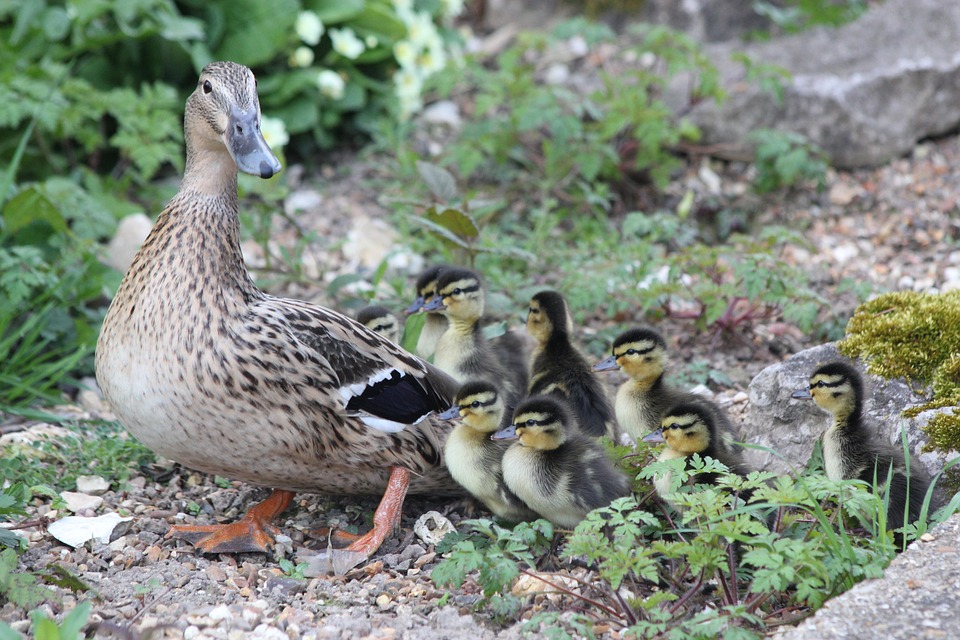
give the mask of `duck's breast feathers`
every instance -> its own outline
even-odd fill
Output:
[[[286,326],[297,344],[287,347],[305,350],[308,357],[302,366],[322,368],[322,373],[332,377],[332,393],[338,395],[347,414],[361,417],[369,426],[386,431],[401,430],[404,425],[415,424],[434,412],[442,412],[450,407],[457,385],[450,377],[354,320],[335,312],[300,301],[266,297],[256,311],[262,317],[271,317]]]

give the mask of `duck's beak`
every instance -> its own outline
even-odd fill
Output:
[[[663,435],[663,429],[659,429],[643,437],[640,441],[647,443],[661,443],[666,441]]]
[[[791,395],[792,398],[801,399],[811,399],[812,395],[807,387],[802,389],[799,389],[793,392]]]
[[[593,366],[593,370],[598,372],[611,370],[619,368],[616,361],[618,357],[611,355]]]
[[[260,130],[260,119],[258,110],[254,108],[244,111],[233,107],[224,134],[224,140],[228,150],[240,171],[266,179],[278,173],[283,167],[266,142]]]
[[[445,307],[441,296],[435,296],[430,300],[423,304],[420,310],[426,312],[430,312],[443,310]]]
[[[491,440],[514,440],[518,438],[516,431],[516,427],[513,425],[511,425],[499,431],[498,431],[491,435]]]
[[[440,419],[449,420],[455,419],[460,417],[460,409],[459,405],[454,405],[447,410],[439,414],[438,416]]]
[[[407,307],[403,312],[408,315],[418,312],[424,306],[425,300],[424,296],[418,296],[411,305]]]

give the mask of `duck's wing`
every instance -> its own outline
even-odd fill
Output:
[[[288,330],[300,348],[304,349],[312,361],[302,365],[322,367],[330,378],[330,394],[339,396],[346,414],[357,417],[369,426],[384,431],[392,432],[401,430],[407,425],[416,424],[432,413],[444,411],[451,406],[458,384],[446,374],[350,318],[334,311],[301,301],[268,297],[260,303],[261,310],[279,320]]]

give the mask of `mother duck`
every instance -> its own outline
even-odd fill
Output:
[[[124,278],[106,316],[96,350],[96,374],[99,385],[121,423],[151,450],[191,468],[272,488],[274,492],[234,524],[173,527],[167,537],[183,538],[207,553],[265,551],[277,530],[270,524],[300,491],[334,494],[382,494],[371,531],[357,539],[347,548],[370,556],[396,527],[406,492],[455,495],[462,492],[446,472],[442,457],[442,428],[429,415],[450,408],[457,385],[450,377],[344,315],[303,301],[273,297],[257,289],[246,269],[240,251],[237,182],[238,170],[267,179],[282,168],[260,133],[260,110],[254,75],[248,68],[228,61],[207,64],[185,106],[186,166],[180,189],[161,214]]]

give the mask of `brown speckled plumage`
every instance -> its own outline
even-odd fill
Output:
[[[132,434],[157,453],[195,469],[274,488],[334,494],[380,494],[385,488],[391,465],[409,469],[411,493],[461,494],[442,461],[442,442],[447,426],[431,417],[393,433],[373,428],[361,421],[360,414],[404,422],[449,407],[457,386],[448,376],[347,317],[307,302],[270,296],[255,288],[240,253],[236,161],[225,145],[237,111],[256,112],[251,124],[259,129],[259,107],[253,75],[244,67],[229,62],[206,66],[195,91],[188,101],[185,122],[187,164],[180,190],[160,216],[125,277],[105,319],[96,352],[97,379],[118,418]],[[273,170],[262,165],[240,169],[269,177]],[[353,399],[341,395],[354,384]]]

